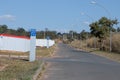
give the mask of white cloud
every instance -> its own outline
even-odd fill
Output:
[[[0,16],[0,20],[4,20],[13,21],[15,20],[15,16],[8,14],[6,15],[2,15]]]

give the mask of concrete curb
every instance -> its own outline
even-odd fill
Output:
[[[45,67],[49,65],[47,63],[43,61],[41,65],[40,64],[40,68],[36,71],[35,75],[34,75],[32,80],[37,80],[40,73],[41,75],[43,68],[43,67],[47,68]],[[50,57],[53,57],[56,52],[57,44],[55,48],[55,49]],[[39,79],[41,79],[40,77]],[[44,74],[44,71],[43,72]]]
[[[45,66],[45,62],[41,62],[43,63],[41,64],[39,69],[35,72],[35,74],[32,79],[33,80],[37,80],[39,74],[42,73],[43,67]]]

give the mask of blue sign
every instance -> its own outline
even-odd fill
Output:
[[[51,37],[47,36],[46,39],[49,40],[50,38]]]
[[[36,29],[31,29],[30,35],[32,36],[36,36]]]

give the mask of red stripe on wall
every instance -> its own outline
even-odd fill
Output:
[[[19,36],[8,34],[0,34],[0,36],[11,37],[16,38],[29,39],[31,39],[29,37],[25,36]]]

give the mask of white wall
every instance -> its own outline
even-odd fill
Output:
[[[13,37],[7,36],[1,36],[0,34],[0,50],[7,50],[16,51],[25,52],[30,51],[30,39],[24,38]],[[47,40],[45,39],[36,39],[36,46],[46,47],[47,45]],[[55,41],[53,40],[49,40],[49,46],[53,46],[55,43]]]
[[[20,38],[10,37],[4,36],[0,36],[0,50],[8,50],[17,51],[26,52],[30,50],[30,39]]]
[[[47,45],[47,39],[36,39],[36,46],[46,47]],[[55,41],[53,40],[49,40],[49,46],[53,46],[55,43]]]

